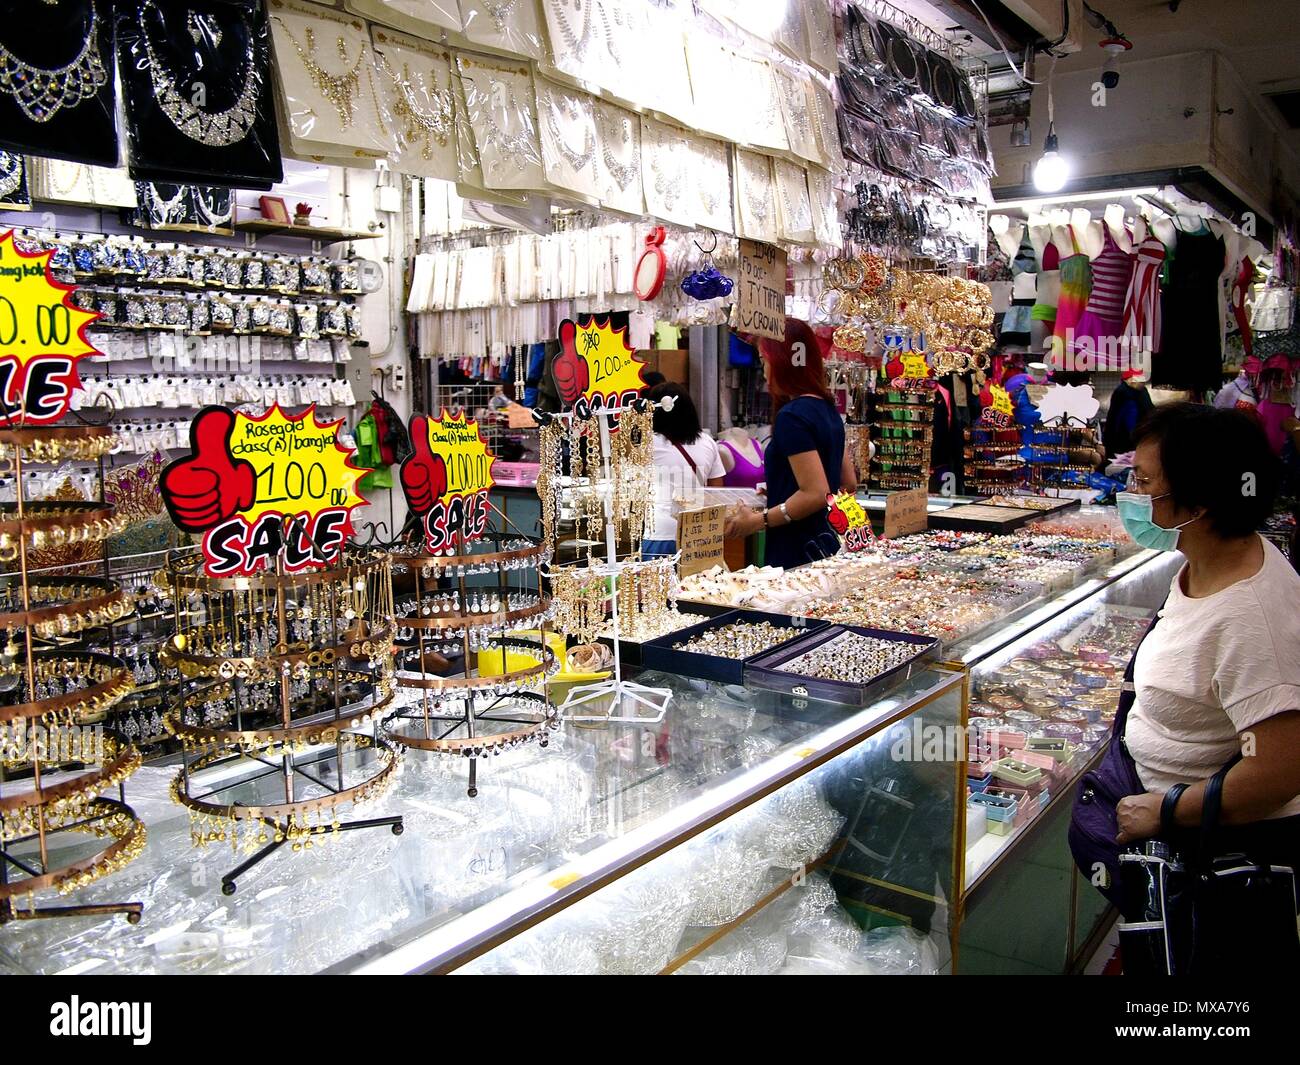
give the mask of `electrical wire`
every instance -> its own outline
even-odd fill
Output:
[[[998,45],[1011,69],[1021,83],[1027,85],[1037,85],[1041,83],[1028,78],[1025,73],[1016,64],[1006,47],[1002,42],[1002,37],[993,26],[977,0],[970,0],[971,4],[983,20]],[[1068,29],[1068,9],[1066,15]]]

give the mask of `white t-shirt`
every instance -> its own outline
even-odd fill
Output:
[[[1273,545],[1263,540],[1264,563],[1255,575],[1204,598],[1188,598],[1180,588],[1185,566],[1175,576],[1161,619],[1139,649],[1134,671],[1136,696],[1124,734],[1144,788],[1162,792],[1176,782],[1196,783],[1210,778],[1241,748],[1240,734],[1278,713],[1300,709],[1300,576]],[[1300,815],[1299,795],[1269,817]]]
[[[717,443],[704,431],[694,441],[683,446],[695,465],[695,472],[674,444],[657,432],[653,438],[653,460],[655,467],[655,518],[652,540],[677,540],[677,521],[673,511],[674,499],[693,497],[696,488],[707,485],[709,479],[724,477],[725,471]]]

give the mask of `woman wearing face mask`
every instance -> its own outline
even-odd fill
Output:
[[[1138,427],[1135,463],[1128,490],[1118,498],[1120,516],[1134,541],[1147,548],[1179,551],[1184,557],[1157,622],[1140,646],[1133,662],[1133,701],[1121,737],[1145,792],[1119,799],[1116,810],[1121,845],[1157,837],[1187,849],[1197,844],[1206,782],[1238,753],[1245,755],[1229,771],[1223,784],[1218,849],[1238,847],[1252,859],[1300,868],[1300,577],[1280,552],[1255,531],[1270,513],[1279,469],[1262,430],[1247,413],[1192,404],[1159,407]]]

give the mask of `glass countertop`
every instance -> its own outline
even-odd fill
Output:
[[[343,821],[401,815],[405,830],[400,836],[381,826],[340,833],[299,854],[283,848],[240,877],[234,895],[221,895],[221,878],[249,857],[228,843],[193,848],[187,813],[168,798],[177,766],[146,766],[128,782],[127,799],[149,827],[146,854],[119,873],[56,903],[143,901],[144,919],[135,927],[118,918],[71,918],[25,922],[0,929],[0,973],[189,973],[406,972],[449,967],[529,920],[546,915],[680,840],[845,749],[929,697],[960,683],[960,674],[924,669],[867,708],[811,701],[798,710],[774,693],[647,672],[638,681],[674,690],[674,701],[661,724],[565,724],[542,749],[536,744],[479,762],[477,799],[467,797],[467,761],[408,752],[395,785],[382,800],[340,814]]]

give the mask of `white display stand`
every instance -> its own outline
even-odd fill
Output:
[[[613,676],[603,681],[573,687],[558,708],[568,721],[583,722],[603,721],[644,724],[656,724],[663,720],[673,696],[672,690],[638,684],[623,677],[619,654],[620,622],[617,591],[611,597],[612,636],[614,656]],[[613,481],[611,462],[610,422],[626,409],[620,406],[593,410],[591,417],[598,420],[601,451],[602,495],[605,524],[606,562],[592,568],[594,572],[616,583],[629,563],[617,559],[612,497]],[[582,713],[580,709],[604,699],[610,699],[609,714]],[[575,417],[573,411],[550,415],[535,412],[539,419],[553,418],[567,422]],[[673,398],[668,396],[658,404],[665,410],[671,410]]]

